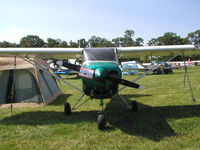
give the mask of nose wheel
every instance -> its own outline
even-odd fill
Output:
[[[99,130],[101,130],[101,131],[106,129],[106,122],[105,117],[105,113],[103,109],[103,104],[104,106],[103,99],[100,99],[99,103],[100,107],[100,111],[98,112],[98,116],[97,125]]]
[[[99,131],[100,129],[101,131],[106,129],[106,125],[105,114],[99,114],[98,117],[98,121],[97,122]]]

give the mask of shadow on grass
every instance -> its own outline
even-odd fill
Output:
[[[73,112],[73,114],[68,116],[65,115],[64,112],[54,111],[36,111],[34,112],[25,112],[21,114],[14,115],[10,117],[0,120],[0,124],[4,124],[8,125],[12,124],[17,125],[25,125],[23,124],[30,125],[34,125],[32,126],[39,125],[44,125],[61,123],[72,124],[79,122],[94,122],[96,121],[97,113],[96,111],[87,111],[77,112]]]
[[[168,119],[173,119],[193,117],[200,117],[200,106],[195,105],[181,106],[173,106],[153,107],[139,103],[138,102],[139,112],[133,112],[122,107],[113,101],[106,105],[106,111],[108,111],[107,120],[110,125],[107,131],[111,131],[115,128],[119,128],[122,131],[130,135],[144,137],[150,139],[154,141],[159,141],[166,137],[175,136],[176,134],[174,130],[170,126],[167,122]],[[81,122],[97,122],[97,111],[89,111],[73,112],[71,116],[66,116],[63,112],[53,111],[36,111],[34,112],[26,112],[8,117],[0,120],[0,124],[11,125],[34,125],[32,126],[38,125],[42,125],[55,124],[60,123],[73,124]]]
[[[126,99],[133,98],[138,98],[142,97],[153,96],[149,94],[120,94],[121,97]]]
[[[53,102],[48,105],[51,105],[58,106],[63,105],[64,105],[64,104],[71,95],[72,94],[63,94],[59,96],[58,95],[57,99]]]
[[[176,134],[175,132],[170,126],[167,122],[168,119],[176,119],[194,117],[200,117],[200,106],[195,105],[181,106],[169,106],[157,107],[153,107],[139,103],[138,102],[139,111],[137,112],[132,112],[130,109],[128,112],[128,110],[117,105],[111,101],[112,102],[108,104],[106,109],[110,110],[109,113],[109,123],[113,126],[120,129],[124,132],[131,135],[140,136],[156,141],[159,141],[166,137],[175,136]]]

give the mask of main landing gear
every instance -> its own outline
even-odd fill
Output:
[[[131,108],[133,112],[137,112],[138,110],[138,106],[137,101],[132,101],[131,106]]]
[[[99,130],[105,130],[106,128],[106,124],[105,113],[103,109],[103,104],[104,106],[103,99],[100,99],[99,103],[100,107],[100,109],[98,113],[98,117],[97,124]],[[66,115],[70,115],[71,113],[71,108],[70,103],[65,103],[64,106],[64,112]]]
[[[99,102],[100,109],[98,113],[97,125],[98,129],[102,131],[106,129],[106,125],[105,112],[103,108],[104,104],[103,99],[100,99]],[[122,101],[123,100],[125,104],[124,107],[125,105],[125,107],[130,109],[134,112],[138,111],[138,105],[136,101],[132,101],[131,104],[131,105],[127,103],[124,99],[121,98],[123,97],[120,97]],[[64,106],[64,112],[66,115],[70,115],[71,113],[71,108],[70,103],[65,103]],[[78,104],[79,102],[82,97],[78,100]]]
[[[71,113],[71,108],[70,103],[65,103],[64,106],[64,112],[66,115],[70,115]]]

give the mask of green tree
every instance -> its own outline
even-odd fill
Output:
[[[140,37],[136,39],[135,40],[135,46],[142,46],[144,44],[144,40]]]
[[[113,39],[112,40],[113,44],[114,42],[115,47],[124,47],[124,37],[118,37]]]
[[[7,47],[19,47],[19,45],[15,43],[12,43],[5,41],[1,42],[0,43],[0,47],[6,48]]]
[[[100,37],[96,37],[95,35],[91,37],[88,41],[89,45],[92,47],[101,47],[100,42],[101,44],[101,38]]]
[[[133,37],[135,34],[136,33],[132,30],[126,30],[124,33],[124,38],[134,39],[133,38]]]
[[[69,43],[69,47],[74,48],[78,48],[78,43],[74,42],[71,40]]]
[[[59,47],[65,48],[69,47],[67,42],[66,41],[62,41],[59,43]]]
[[[102,38],[100,42],[100,47],[113,47],[114,45],[112,42],[104,38]]]
[[[164,35],[157,38],[155,38],[151,39],[148,43],[148,45],[175,45],[188,44],[188,40],[186,38],[182,38],[175,33],[171,32],[167,32],[165,33],[164,34]]]
[[[159,45],[159,41],[158,38],[151,38],[153,39],[149,40],[148,45],[151,46]]]
[[[126,30],[124,34],[124,39],[123,43],[124,41],[124,46],[128,47],[131,46],[135,46],[136,45],[134,40],[133,39],[134,34],[135,36],[135,32],[132,30]]]
[[[20,45],[19,43],[20,47],[44,47],[45,43],[41,38],[38,37],[40,36],[32,35],[26,35],[28,36],[24,37],[20,40]]]
[[[82,48],[83,48],[87,47],[88,43],[83,37],[82,39],[78,40],[78,46]]]
[[[187,39],[188,39],[190,44],[194,44],[199,45],[200,43],[200,30],[197,30],[188,34]]]
[[[98,37],[94,36],[92,36],[88,41],[88,42],[91,47],[114,47],[114,44],[110,41],[105,38]]]
[[[120,46],[124,47],[137,46],[142,46],[144,42],[144,40],[140,37],[134,40],[133,38],[135,34],[136,33],[132,30],[126,30],[124,33],[124,37],[118,37],[111,40],[113,41],[115,46],[117,47]]]
[[[47,47],[59,47],[59,43],[60,44],[57,40],[50,38],[48,38],[47,41]]]

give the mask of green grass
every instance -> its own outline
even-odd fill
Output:
[[[127,88],[119,93],[130,101],[134,100],[138,101],[139,107],[139,112],[132,112],[126,109],[114,101],[105,100],[106,105],[105,107],[107,114],[107,130],[103,132],[99,131],[96,124],[98,107],[98,100],[94,100],[90,101],[73,112],[71,116],[66,116],[63,112],[63,104],[67,101],[73,105],[77,99],[81,94],[68,86],[62,84],[61,88],[65,91],[65,95],[60,96],[54,103],[45,107],[37,108],[15,108],[12,117],[9,109],[0,109],[0,150],[45,150],[92,149],[98,150],[107,149],[129,149],[142,150],[146,149],[151,150],[164,150],[168,149],[172,150],[176,149],[195,150],[200,149],[200,76],[199,78],[200,67],[189,69],[191,82],[197,101],[193,103],[189,89],[188,82],[184,88],[183,83],[183,79],[184,75],[183,70],[175,70],[174,74],[166,75],[149,75],[142,79],[138,82],[146,88],[142,90]],[[70,82],[81,88],[81,81],[76,79],[69,79]],[[125,76],[126,79],[131,80],[137,76]]]

